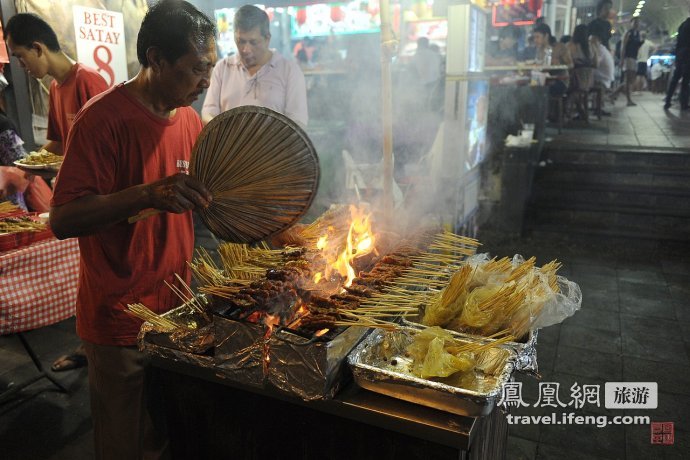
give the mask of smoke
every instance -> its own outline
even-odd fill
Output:
[[[346,56],[340,64],[344,70],[342,74],[320,77],[310,76],[308,72],[310,122],[307,131],[315,145],[322,164],[322,177],[321,188],[309,217],[318,215],[334,203],[368,202],[378,214],[382,214],[383,160],[382,92],[381,75],[381,46],[379,33],[347,37],[347,45],[341,44],[346,50]],[[428,203],[433,201],[430,154],[443,120],[443,97],[442,58],[439,53],[433,84],[425,83],[415,66],[413,55],[395,59],[392,65],[393,135],[393,151],[395,159],[393,196],[396,203],[396,231],[400,230],[428,210]]]

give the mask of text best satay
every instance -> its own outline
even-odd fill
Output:
[[[107,13],[94,13],[83,11],[84,18],[83,25],[79,27],[79,38],[109,44],[118,44],[122,33],[107,29],[114,29],[114,24],[115,16]]]

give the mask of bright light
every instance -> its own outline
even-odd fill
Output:
[[[639,17],[640,15],[640,13],[638,12],[636,12],[631,16],[635,17]]]

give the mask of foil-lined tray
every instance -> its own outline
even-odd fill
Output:
[[[516,352],[515,370],[526,373],[537,374],[538,372],[537,352],[536,347],[538,335],[538,330],[530,330],[530,332],[522,341],[506,342],[501,346],[508,347]],[[475,341],[495,341],[495,339],[490,339],[482,336],[445,329],[455,337]],[[412,319],[402,318],[402,324],[413,328],[428,327],[416,321],[417,317],[412,317]]]
[[[495,374],[485,378],[481,376],[470,376],[469,383],[465,388],[418,377],[409,372],[411,360],[405,353],[405,349],[412,341],[416,328],[403,327],[398,330],[390,332],[375,330],[364,339],[348,356],[348,361],[356,383],[363,388],[399,399],[460,415],[471,416],[481,416],[489,414],[500,400],[505,383],[509,381],[514,368],[515,353],[512,349],[499,348],[488,350],[503,353],[502,362]]]
[[[320,400],[333,398],[346,379],[345,362],[348,354],[361,339],[367,330],[360,328],[348,327],[329,341],[303,337],[283,329],[278,329],[268,336],[264,325],[229,319],[219,315],[214,315],[214,324],[216,343],[214,360],[217,370],[229,379],[250,386],[263,388],[270,387],[305,400]]]
[[[349,327],[330,341],[313,341],[285,330],[278,331],[270,337],[268,350],[270,361],[268,369],[268,380],[271,385],[283,392],[297,396],[304,400],[316,400],[333,398],[346,379],[346,357],[359,342],[369,329],[358,327]]]
[[[150,344],[169,349],[200,355],[209,354],[214,345],[214,333],[212,323],[191,307],[190,302],[186,302],[180,306],[160,315],[176,323],[186,325],[172,332],[158,332],[152,324],[147,322],[143,323],[138,336],[139,349],[145,350],[147,345]],[[205,296],[197,296],[195,302],[203,305],[207,302]]]

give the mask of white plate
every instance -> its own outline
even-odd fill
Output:
[[[61,162],[52,163],[46,164],[26,164],[20,161],[21,160],[18,160],[14,161],[14,165],[20,166],[24,168],[31,169],[48,169],[57,170],[61,164]]]

